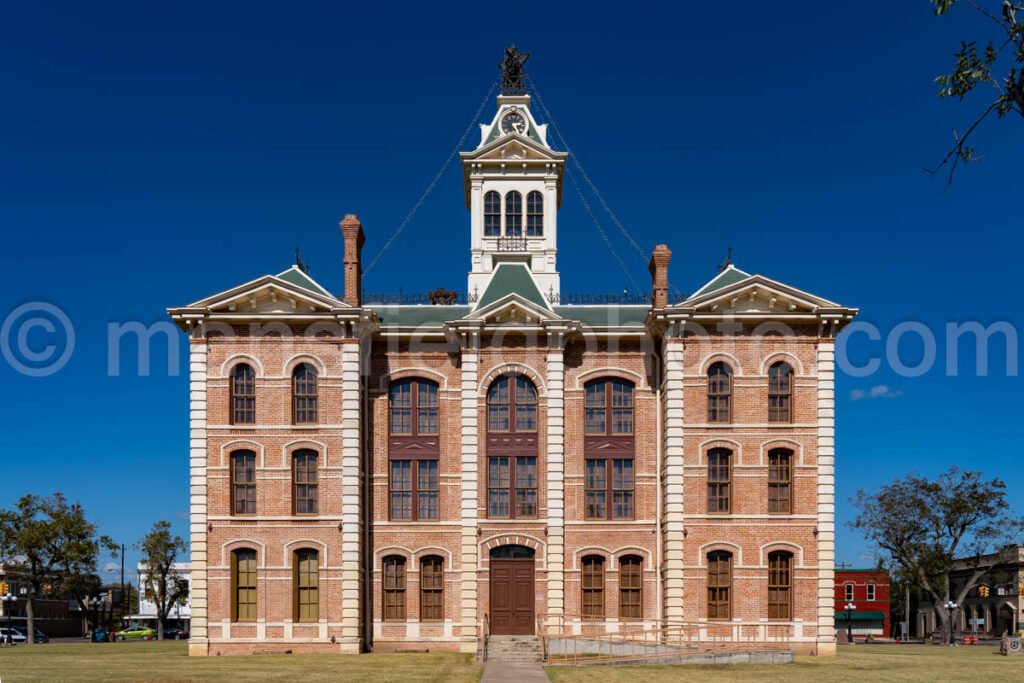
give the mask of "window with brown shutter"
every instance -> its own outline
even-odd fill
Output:
[[[603,618],[605,614],[604,593],[604,559],[599,556],[585,556],[582,560],[582,615],[584,619],[594,619]]]
[[[642,587],[642,559],[638,556],[625,556],[619,559],[619,590],[620,594],[619,615],[621,619],[642,619],[642,603],[641,599]]]
[[[232,515],[256,515],[256,484],[255,467],[256,453],[250,450],[233,451],[230,456],[231,466],[231,495]]]
[[[293,583],[295,587],[294,594],[294,620],[298,622],[317,622],[319,618],[319,574],[318,551],[309,549],[303,549],[295,552],[294,557],[294,576]]]
[[[383,587],[384,598],[383,609],[383,617],[385,621],[404,621],[406,617],[406,559],[400,556],[390,556],[383,559],[384,582]]]
[[[768,513],[787,514],[791,513],[792,483],[792,451],[785,449],[771,449],[768,454]]]
[[[232,552],[232,620],[238,622],[256,621],[257,616],[257,555],[254,549],[239,549]]]
[[[725,514],[731,512],[731,450],[720,448],[715,448],[708,451],[707,508],[709,513]]]
[[[420,578],[420,613],[421,621],[443,621],[443,590],[444,586],[443,573],[443,561],[441,557],[435,556],[428,556],[421,559]]]
[[[707,611],[709,620],[727,620],[731,618],[731,565],[732,555],[725,551],[713,551],[707,555],[708,566],[707,585]]]
[[[318,514],[318,455],[316,451],[304,449],[295,452],[293,456],[293,497],[295,514]]]

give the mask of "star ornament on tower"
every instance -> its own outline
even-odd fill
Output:
[[[525,94],[526,90],[524,81],[525,75],[524,65],[531,53],[518,51],[514,44],[510,47],[505,49],[504,58],[498,65],[502,69],[501,94],[506,95],[518,95]]]

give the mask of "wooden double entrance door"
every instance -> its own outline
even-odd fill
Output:
[[[491,550],[489,574],[490,633],[494,635],[532,635],[535,631],[535,605],[536,599],[534,561],[533,550],[524,546],[502,546]]]

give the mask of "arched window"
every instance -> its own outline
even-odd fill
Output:
[[[501,201],[499,193],[494,191],[488,191],[484,197],[484,235],[491,237],[499,237],[501,233]]]
[[[603,618],[605,614],[604,593],[604,558],[593,555],[582,557],[582,615],[584,619],[592,619]]]
[[[629,382],[617,379],[598,379],[585,384],[585,492],[584,511],[586,519],[632,519],[634,515],[634,461],[635,449],[634,432],[633,385]]]
[[[293,497],[295,514],[318,514],[318,452],[308,449],[304,449],[295,452],[293,456]]]
[[[300,363],[293,372],[293,420],[295,424],[313,424],[318,421],[317,390],[318,373],[314,367],[307,363]]]
[[[250,365],[242,363],[235,366],[231,373],[231,386],[232,424],[250,424],[256,422],[255,405],[255,372]]]
[[[712,551],[707,556],[708,566],[707,589],[707,611],[709,620],[727,620],[731,618],[731,567],[732,557],[731,553],[724,551]]]
[[[787,620],[791,619],[792,587],[792,554],[784,551],[769,552],[768,559],[768,619]]]
[[[439,404],[437,383],[419,378],[410,378],[392,383],[389,390],[389,450],[390,520],[437,520],[439,516]]]
[[[537,460],[536,451],[537,413],[537,391],[532,382],[522,374],[507,374],[496,379],[487,390],[488,417],[488,516],[492,518],[537,518]],[[518,434],[524,434],[520,439],[511,437]]]
[[[250,450],[239,450],[231,453],[231,496],[232,514],[237,515],[256,515],[256,482],[255,469],[256,453]]]
[[[238,622],[256,621],[257,615],[257,552],[253,549],[244,548],[233,551],[231,555],[232,565],[231,569],[232,587],[232,620]]]
[[[319,618],[319,562],[318,551],[311,549],[300,549],[294,553],[293,564],[293,580],[294,592],[293,597],[294,611],[293,620],[299,622],[317,622]]]
[[[708,398],[708,423],[729,423],[731,419],[731,395],[732,391],[731,370],[724,362],[715,362],[708,370],[708,386],[707,390]]]
[[[787,362],[779,361],[769,367],[769,396],[768,417],[769,422],[791,422],[792,415],[793,370]]]
[[[444,586],[443,573],[443,559],[438,556],[426,556],[421,559],[420,574],[420,615],[421,621],[440,621],[444,619],[443,608],[443,590]]]
[[[384,593],[383,610],[383,617],[385,621],[404,621],[406,617],[406,561],[404,557],[398,556],[389,556],[383,559],[384,580],[383,589]]]
[[[620,595],[619,608],[619,616],[623,619],[642,619],[642,558],[633,554],[619,558],[619,591]]]
[[[723,448],[713,448],[708,453],[707,508],[709,513],[729,513],[731,509],[731,451]]]
[[[531,191],[527,196],[527,236],[534,237],[538,237],[543,235],[543,195],[538,191]]]
[[[511,237],[521,237],[523,224],[522,208],[522,195],[516,191],[511,191],[506,194],[505,199],[505,224],[506,228],[505,235]]]
[[[792,460],[793,452],[788,449],[779,448],[770,450],[768,454],[768,513],[790,514],[792,506]]]

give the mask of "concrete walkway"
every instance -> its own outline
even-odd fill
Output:
[[[540,662],[517,662],[489,660],[485,662],[481,683],[549,683],[549,679],[544,671]]]

